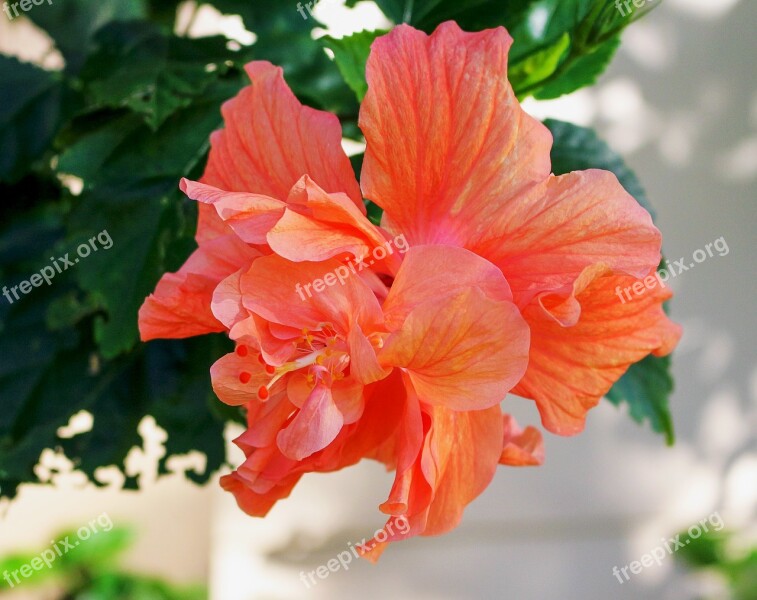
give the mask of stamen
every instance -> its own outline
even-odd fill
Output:
[[[236,354],[240,357],[246,357],[248,354],[248,350],[247,346],[242,344],[243,345],[239,345],[236,349]]]
[[[265,386],[260,386],[257,393],[259,398],[263,400],[267,399],[269,396],[269,391],[267,387]]]
[[[239,381],[243,384],[247,384],[251,379],[251,374],[248,372],[241,372],[239,376]]]

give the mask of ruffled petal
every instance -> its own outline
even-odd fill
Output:
[[[528,360],[529,331],[516,306],[510,302],[490,299],[479,288],[474,287],[458,294],[424,302],[411,311],[401,328],[390,336],[378,357],[382,365],[405,368],[422,401],[456,410],[475,410],[487,408],[499,403],[524,374]]]
[[[499,460],[499,464],[511,466],[536,466],[544,463],[544,450],[542,434],[539,430],[531,426],[521,429],[513,417],[507,414],[503,414],[503,432],[504,436],[502,452]]]
[[[543,294],[533,299],[522,312],[531,330],[531,344],[527,374],[512,392],[536,401],[544,427],[557,435],[574,435],[583,429],[587,411],[592,408],[629,367],[651,353],[668,354],[680,338],[681,328],[670,321],[663,311],[662,302],[672,295],[670,291],[662,287],[653,275],[645,279],[654,285],[632,301],[623,302],[618,292],[639,282],[634,277],[614,274],[608,270],[590,266],[571,289],[559,293]],[[574,326],[560,318],[565,300],[573,298],[581,308]],[[550,311],[555,306],[558,310],[557,316]]]
[[[546,178],[550,171],[551,134],[545,127],[522,110],[507,79],[507,56],[512,39],[502,27],[471,34],[464,32],[453,22],[442,23],[431,36],[403,24],[374,41],[367,64],[368,91],[361,107],[359,124],[368,142],[360,181],[365,195],[383,208],[387,217],[384,226],[405,234],[412,245],[439,243],[462,245],[474,233],[487,227],[482,215],[492,204],[499,205]]]
[[[335,402],[329,386],[319,383],[314,388],[302,408],[295,416],[291,423],[277,435],[277,443],[283,454],[294,460],[301,460],[324,448],[336,438],[344,423],[344,419]]]
[[[350,277],[340,286],[333,272],[342,264],[334,259],[318,263],[294,263],[275,255],[270,255],[256,260],[249,272],[242,275],[241,284],[244,294],[243,302],[245,307],[270,322],[283,324],[295,329],[312,328],[319,323],[330,323],[346,336],[349,332],[352,323],[357,322],[367,331],[372,331],[382,323],[383,317],[377,299],[360,277]]]
[[[405,255],[401,267],[386,299],[382,306],[387,326],[390,330],[398,329],[415,307],[424,302],[461,292],[476,286],[483,291],[487,297],[497,300],[510,301],[512,297],[509,286],[498,267],[465,249],[447,246],[430,245],[411,247]]]
[[[347,254],[360,258],[368,255],[374,248],[387,244],[388,238],[375,226],[355,206],[344,193],[328,194],[306,175],[297,183],[290,194],[285,214],[268,233],[267,240],[272,249],[278,254],[292,261],[320,261]]]
[[[496,214],[482,215],[488,222],[487,230],[467,241],[467,247],[499,266],[511,286],[517,305],[524,306],[534,294],[571,285],[587,267],[601,263],[614,270],[638,277],[644,277],[654,270],[660,261],[661,236],[647,211],[623,189],[614,174],[599,170],[588,170],[551,178],[516,199],[498,206]]]
[[[213,292],[220,282],[243,267],[247,268],[262,253],[246,245],[232,234],[217,237],[201,245],[189,258],[178,272],[165,274],[159,282],[154,292],[145,301],[139,311],[138,323],[142,341],[160,338],[181,338],[221,331],[225,328],[214,316],[211,309]]]
[[[304,175],[308,175],[328,192],[342,192],[348,195],[360,210],[364,210],[360,191],[349,160],[341,146],[342,131],[338,118],[334,115],[301,105],[284,80],[282,69],[264,61],[257,61],[247,64],[246,69],[252,83],[222,106],[225,128],[212,134],[209,160],[202,182],[227,191],[266,195],[281,200],[285,200],[293,185]]]
[[[219,218],[243,241],[250,244],[263,245],[268,243],[266,237],[269,231],[284,214],[286,203],[265,195],[240,192],[229,192],[209,185],[196,182],[186,179],[181,179],[180,188],[189,198],[211,206],[215,209]]]
[[[383,529],[383,533],[373,538],[360,549],[362,555],[375,562],[389,543],[406,539],[415,535],[436,535],[449,531],[459,524],[465,507],[483,491],[492,480],[502,451],[503,419],[498,405],[485,410],[459,412],[440,407],[422,406],[420,410],[415,409],[405,415],[416,417],[405,421],[399,433],[398,449],[408,456],[413,456],[412,463],[405,460],[397,466],[397,473],[390,497],[381,507],[382,511],[392,516]]]

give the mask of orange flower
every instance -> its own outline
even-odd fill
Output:
[[[246,67],[253,84],[223,106],[226,129],[215,133],[203,182],[182,181],[182,190],[201,204],[196,251],[178,273],[165,275],[139,312],[142,339],[227,331],[237,348],[211,368],[214,391],[226,403],[247,408],[248,430],[236,441],[247,461],[221,482],[248,514],[264,515],[278,499],[286,497],[304,472],[336,470],[369,457],[396,471],[395,483],[380,509],[390,517],[383,535],[362,547],[363,555],[376,560],[388,543],[419,534],[436,535],[457,526],[465,506],[486,488],[499,464],[518,466],[542,464],[542,435],[531,426],[522,431],[498,406],[509,390],[535,400],[545,427],[556,434],[573,434],[582,430],[586,414],[628,367],[650,353],[670,353],[681,332],[661,311],[669,293],[659,288],[630,304],[618,303],[614,292],[652,273],[659,261],[661,239],[649,216],[609,173],[595,170],[551,176],[549,131],[521,109],[507,80],[507,52],[512,41],[503,28],[467,34],[450,21],[430,36],[403,25],[374,42],[367,68],[369,89],[359,115],[367,146],[360,187],[340,146],[341,130],[336,117],[302,106],[285,84],[280,69],[260,61]],[[308,298],[296,295],[297,286],[322,278],[402,234],[412,246],[404,255],[393,254]],[[385,209],[381,227],[373,226],[365,216],[361,193]],[[401,516],[410,524],[404,532],[388,525]]]

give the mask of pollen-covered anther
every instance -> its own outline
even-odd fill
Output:
[[[246,384],[250,381],[252,376],[249,372],[244,371],[239,374],[239,380],[242,384]]]
[[[258,390],[257,394],[260,399],[262,400],[266,400],[269,396],[269,391],[267,387],[262,385],[261,385]]]
[[[273,375],[276,371],[275,367],[271,365],[266,365],[265,368],[266,373],[270,375]]]
[[[249,351],[247,346],[243,344],[240,344],[236,349],[236,354],[240,357],[245,357],[248,355]]]

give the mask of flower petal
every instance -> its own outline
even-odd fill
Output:
[[[386,243],[387,237],[342,193],[328,194],[306,175],[295,185],[288,199],[287,209],[283,216],[269,232],[267,238],[268,244],[278,254],[293,261],[319,261],[349,253],[356,257],[364,257],[375,248]]]
[[[210,371],[213,389],[220,400],[231,406],[241,406],[251,401],[257,400],[257,391],[260,386],[268,383],[270,376],[266,374],[260,363],[249,355],[243,357],[234,352],[225,355],[216,361],[212,366]],[[245,380],[239,378],[243,372],[248,376]]]
[[[211,136],[211,152],[202,182],[227,191],[261,194],[284,201],[292,187],[303,175],[308,174],[326,191],[346,193],[360,210],[364,210],[360,191],[349,160],[341,146],[342,131],[338,118],[334,115],[304,106],[299,102],[285,82],[282,69],[264,61],[254,61],[245,66],[252,83],[221,107],[226,127]]]
[[[460,412],[441,407],[423,405],[418,418],[405,421],[399,433],[398,447],[404,453],[415,456],[411,463],[398,464],[397,473],[390,497],[381,507],[382,512],[392,515],[385,527],[387,540],[382,542],[375,537],[360,548],[361,555],[375,562],[388,544],[417,535],[436,535],[449,531],[460,522],[465,507],[483,491],[492,480],[502,451],[503,421],[499,406],[493,406],[485,410]],[[399,527],[398,518],[404,519],[404,527]]]
[[[353,322],[357,322],[367,331],[373,331],[383,320],[381,309],[375,296],[360,277],[349,277],[342,285],[338,285],[333,271],[342,264],[334,259],[317,263],[306,262],[296,263],[272,254],[256,260],[249,272],[242,276],[241,283],[244,294],[243,302],[245,307],[270,322],[283,324],[297,329],[312,328],[319,323],[330,322],[343,334],[347,335]],[[330,274],[334,277],[330,286],[324,282]],[[321,281],[316,288],[315,281]]]
[[[139,311],[138,322],[142,341],[160,338],[181,338],[221,331],[225,328],[214,316],[211,310],[213,292],[220,282],[243,267],[247,268],[254,259],[260,256],[259,251],[246,245],[232,234],[216,237],[202,244],[189,258],[177,273],[166,273],[159,282],[153,294],[147,297]]]
[[[534,299],[522,312],[531,330],[531,345],[528,368],[524,378],[512,392],[536,401],[544,427],[557,435],[574,435],[583,429],[587,411],[592,408],[629,367],[650,353],[668,354],[680,338],[680,327],[668,320],[661,303],[673,294],[657,285],[631,302],[622,302],[616,292],[639,281],[627,275],[619,275],[587,268],[588,277],[579,277],[572,291],[565,293],[572,295],[580,306],[580,315],[574,326],[567,326],[548,311],[554,295],[546,294]],[[655,276],[648,276],[647,281],[656,281]]]
[[[479,410],[498,404],[523,375],[528,361],[529,331],[516,306],[509,302],[489,298],[478,288],[471,288],[456,295],[428,301],[413,309],[400,329],[390,336],[378,357],[382,365],[405,368],[422,401],[456,410]]]
[[[499,266],[510,284],[517,304],[522,307],[537,293],[573,284],[587,266],[602,263],[615,270],[642,278],[654,270],[660,261],[661,236],[647,212],[622,187],[613,173],[599,170],[587,170],[549,179],[515,200],[498,205],[497,214],[488,216],[488,229],[478,237],[470,240],[467,247]]]
[[[426,301],[461,292],[473,286],[478,287],[490,298],[505,301],[512,300],[510,289],[499,268],[484,259],[465,249],[448,246],[431,245],[411,247],[407,252],[388,296],[382,307],[384,311],[387,327],[391,330],[398,329],[413,309],[418,305]]]
[[[286,206],[285,202],[264,195],[239,192],[228,192],[212,186],[185,179],[181,179],[180,188],[189,198],[213,207],[222,221],[231,228],[241,240],[247,243],[260,245],[267,244],[266,237],[269,231],[283,215]]]
[[[294,460],[301,460],[324,448],[336,438],[344,423],[344,419],[333,398],[330,388],[319,382],[314,388],[302,408],[295,416],[291,423],[277,435],[277,444],[284,455]]]
[[[411,244],[447,243],[460,246],[477,229],[486,225],[479,216],[491,204],[515,197],[548,176],[550,169],[549,153],[552,137],[546,128],[522,110],[507,79],[507,55],[512,39],[502,27],[472,34],[464,32],[453,22],[442,23],[431,36],[403,24],[374,41],[367,65],[368,90],[361,108],[359,123],[367,142],[361,180],[364,195],[383,208],[393,227],[404,233]]]
[[[524,430],[520,428],[514,418],[507,414],[503,415],[504,436],[502,452],[499,460],[499,464],[511,466],[536,466],[544,463],[544,453],[543,440],[540,430],[528,425]]]

